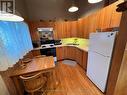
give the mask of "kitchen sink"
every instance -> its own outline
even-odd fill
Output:
[[[74,45],[78,46],[80,44],[73,43],[69,43],[66,45]]]

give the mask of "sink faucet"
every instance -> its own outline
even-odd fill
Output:
[[[74,39],[74,42],[72,43],[76,44],[78,40],[79,39]]]

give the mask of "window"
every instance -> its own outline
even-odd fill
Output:
[[[23,56],[31,50],[33,49],[31,38],[30,36],[28,27],[26,23],[22,22],[14,22],[0,21],[0,72],[1,70],[5,70],[9,67],[12,66],[17,62],[18,62],[19,59],[23,58]]]

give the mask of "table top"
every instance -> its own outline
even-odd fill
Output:
[[[36,72],[41,71],[47,71],[52,69],[55,68],[55,65],[53,56],[48,56],[50,57],[45,57],[33,58],[31,62],[27,63],[25,68],[18,67],[13,70],[11,76],[12,77],[13,76],[17,76],[27,74]]]

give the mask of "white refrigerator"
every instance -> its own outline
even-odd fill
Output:
[[[90,41],[88,54],[88,58],[87,73],[88,78],[103,92],[105,92],[106,88],[107,81],[110,67],[111,63],[113,49],[116,35],[116,32],[102,32],[100,33],[91,33],[90,36]]]

